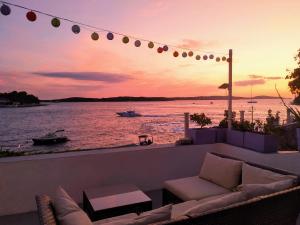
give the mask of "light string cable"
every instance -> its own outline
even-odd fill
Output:
[[[228,56],[228,53],[211,51],[206,51],[184,47],[179,46],[171,44],[166,44],[158,41],[154,41],[143,38],[139,38],[135,36],[131,35],[128,35],[124,33],[112,31],[107,29],[98,27],[81,22],[70,19],[64,17],[58,16],[38,10],[29,8],[21,5],[0,0],[1,3],[23,9],[31,11],[40,14],[53,18],[57,18],[64,21],[75,24],[83,26],[85,28],[90,28],[86,30],[92,31],[105,32],[114,34],[120,36],[127,37],[132,39],[141,41],[146,42],[151,42],[157,45],[170,47],[174,49],[179,49],[185,51],[191,51],[203,53],[208,54],[212,54],[223,55]]]

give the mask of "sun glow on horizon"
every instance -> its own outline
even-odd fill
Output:
[[[228,80],[228,64],[180,57],[174,58],[171,51],[159,55],[155,48],[151,50],[143,42],[140,48],[134,47],[132,41],[127,44],[122,43],[121,36],[111,41],[106,40],[106,33],[100,33],[99,41],[92,41],[90,37],[92,31],[82,30],[79,35],[72,34],[70,23],[63,22],[59,28],[52,28],[48,17],[39,16],[34,24],[25,20],[25,11],[12,7],[12,13],[8,16],[2,16],[0,21],[1,33],[0,78],[1,92],[16,90],[25,90],[38,96],[43,99],[59,98],[75,96],[90,97],[134,96],[162,96],[171,97],[182,96],[225,95],[224,91],[217,88]],[[290,0],[285,2],[268,0],[262,1],[241,2],[237,0],[210,1],[206,0],[191,0],[189,5],[182,0],[167,1],[157,0],[136,0],[125,2],[120,0],[96,2],[92,2],[64,0],[56,4],[34,0],[25,1],[15,0],[10,2],[23,5],[90,24],[97,25],[127,34],[184,47],[195,48],[202,51],[227,52],[229,48],[233,48],[233,96],[250,96],[251,85],[253,90],[253,95],[267,95],[276,96],[275,83],[284,97],[291,97],[285,77],[287,68],[293,69],[296,65],[293,58],[299,48],[300,31],[296,29],[299,18],[298,11],[300,1]],[[58,73],[69,73],[69,76],[57,76]]]

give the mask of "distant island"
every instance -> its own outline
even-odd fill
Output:
[[[18,91],[12,91],[14,92],[4,93],[0,93],[0,107],[21,107],[34,106],[38,106],[40,105],[40,101],[38,97],[35,96],[24,91],[16,92]]]
[[[226,100],[229,98],[226,96],[206,96],[186,97],[141,97],[123,96],[119,96],[121,97],[100,98],[94,98],[74,97],[60,99],[46,100],[40,100],[43,102],[132,102],[137,101],[135,102],[142,101],[165,101],[186,100]],[[251,99],[276,99],[279,97],[267,96],[256,96]],[[232,100],[250,99],[251,98],[244,97],[240,97],[236,96],[232,98],[234,99]]]

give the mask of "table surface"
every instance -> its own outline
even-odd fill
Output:
[[[84,192],[89,201],[92,206],[94,211],[96,211],[123,206],[135,204],[145,202],[151,201],[151,199],[137,187],[133,185],[127,184],[122,185],[110,186],[95,188],[84,190]]]

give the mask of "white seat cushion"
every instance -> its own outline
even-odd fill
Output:
[[[201,203],[183,213],[186,215],[190,217],[194,217],[199,216],[199,215],[209,211],[226,207],[232,204],[244,201],[247,199],[244,193],[240,192],[235,192],[231,193],[222,197],[214,199],[214,200],[207,201],[203,203]]]
[[[53,203],[57,218],[59,219],[65,216],[70,213],[78,211],[81,211],[81,209],[76,203],[61,186],[59,186],[56,191],[53,201]]]
[[[224,158],[208,153],[207,153],[200,171],[199,177],[203,178],[223,187],[228,189],[232,189],[237,186],[239,185],[242,171],[242,161],[235,160]]]
[[[194,200],[198,200],[211,196],[218,195],[231,192],[230,191],[230,190],[224,188],[209,181],[200,178],[196,176],[194,177],[190,177],[173,180],[166,181],[164,184],[164,188],[171,192],[182,200],[185,201]]]
[[[197,205],[198,203],[198,201],[196,200],[189,200],[191,201],[186,201],[178,204],[174,204],[172,207],[171,219],[175,219],[181,217],[179,216],[183,216],[183,213],[189,209]]]
[[[64,216],[59,219],[59,224],[62,225],[93,225],[93,224],[87,215],[82,211],[77,211],[70,213]]]
[[[158,222],[169,220],[171,219],[171,213],[172,205],[170,204],[150,211],[144,212],[137,216],[133,218],[124,218],[119,220],[115,220],[107,223],[103,223],[100,225],[146,225]]]
[[[109,218],[100,220],[93,222],[94,225],[102,225],[106,223],[117,221],[119,220],[130,219],[136,218],[138,215],[135,213],[130,213],[128,214],[127,214],[119,216]]]
[[[291,179],[296,179],[296,176],[286,175],[281,174],[266,170],[243,163],[242,170],[242,184],[266,184],[271,183],[282,180]]]

